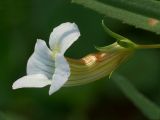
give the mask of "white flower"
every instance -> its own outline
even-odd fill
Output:
[[[50,95],[61,88],[66,82],[68,79],[70,75],[70,68],[68,63],[64,56],[65,51],[79,38],[80,34],[79,30],[76,24],[67,22],[68,23],[64,23],[53,29],[53,31],[50,36],[49,41],[49,45],[51,49],[48,48],[44,40],[37,40],[35,47],[34,53],[32,55],[29,59],[27,65],[27,76],[25,76],[15,81],[12,87],[13,89],[24,88],[28,88],[32,87],[39,88],[44,87],[48,85],[51,85],[49,91],[49,95]]]

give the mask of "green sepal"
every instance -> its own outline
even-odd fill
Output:
[[[115,43],[102,47],[99,47],[95,46],[95,50],[96,49],[99,51],[103,52],[107,52],[117,50],[117,46],[118,47],[119,49],[123,47],[118,46],[116,45],[118,45],[116,41]]]
[[[121,47],[135,49],[133,48],[137,48],[137,44],[136,44],[133,42],[127,39],[118,41],[117,42]]]
[[[117,40],[117,45],[118,43],[121,47],[128,48],[134,48],[138,46],[133,42],[127,38],[120,35],[112,31],[104,24],[104,20],[102,20],[102,25],[106,33]]]
[[[119,41],[119,40],[123,40],[128,39],[112,31],[104,24],[104,20],[102,20],[102,26],[107,34]]]
[[[109,79],[111,79],[112,73],[113,75],[114,69],[109,75]]]

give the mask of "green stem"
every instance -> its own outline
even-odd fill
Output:
[[[152,44],[150,45],[137,45],[136,47],[139,49],[149,49],[160,48],[160,44]]]

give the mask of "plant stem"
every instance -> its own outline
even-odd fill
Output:
[[[137,48],[140,49],[149,49],[160,48],[160,44],[152,44],[150,45],[137,45]]]

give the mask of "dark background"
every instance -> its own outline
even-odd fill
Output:
[[[102,16],[88,9],[82,7],[75,4],[71,4],[69,0],[0,0],[0,120],[146,120],[142,113],[127,99],[113,81],[108,79],[108,77],[86,85],[73,87],[63,88],[51,96],[48,95],[48,87],[40,89],[26,89],[12,90],[12,85],[15,80],[25,75],[26,73],[26,64],[29,57],[33,52],[37,37],[43,39],[48,43],[49,36],[53,28],[64,22],[74,22],[78,25],[81,32],[81,37],[70,47],[65,55],[74,58],[79,58],[89,53],[96,51],[94,46],[104,46],[114,42],[114,40],[106,34],[101,26],[101,20],[105,18],[105,23],[114,31],[123,35],[138,43],[160,43],[160,37],[156,34],[132,27],[115,20]],[[117,71],[118,72],[129,79],[136,87],[140,91],[146,96],[160,106],[160,73],[159,75],[160,67],[160,49],[155,49],[153,50],[144,50],[138,51],[132,56],[128,62],[120,66]]]

